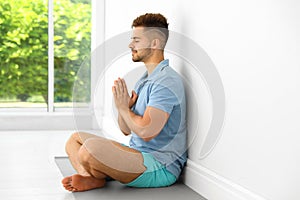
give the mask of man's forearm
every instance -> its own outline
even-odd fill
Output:
[[[142,138],[144,139],[147,136],[145,135],[147,128],[147,124],[143,121],[143,117],[138,115],[137,115],[128,108],[124,108],[119,110],[119,119],[123,120],[123,123],[127,126],[129,130],[131,130],[136,134]]]
[[[149,141],[158,135],[164,126],[167,120],[168,120],[169,114],[161,110],[151,107],[147,107],[145,111],[143,116],[141,116],[137,115],[128,108],[123,107],[123,108],[118,109],[120,114],[130,130],[131,130],[146,142]]]
[[[120,130],[122,131],[124,135],[127,135],[131,134],[131,130],[130,129],[125,122],[120,113],[118,113],[118,122]]]

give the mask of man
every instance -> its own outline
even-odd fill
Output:
[[[129,46],[132,52],[132,60],[135,62],[143,62],[147,70],[136,84],[135,88],[130,98],[124,79],[118,78],[114,83],[112,90],[116,107],[118,111],[118,121],[120,129],[125,135],[131,135],[130,144],[127,146],[111,140],[87,133],[73,133],[66,145],[66,151],[73,166],[77,170],[78,174],[64,178],[62,182],[65,189],[74,192],[87,190],[104,187],[106,182],[107,178],[111,178],[131,187],[162,187],[171,185],[176,181],[180,174],[186,161],[186,140],[185,101],[184,88],[180,77],[169,65],[168,60],[164,60],[164,49],[169,35],[167,19],[160,14],[154,14],[148,13],[139,17],[134,20],[132,25],[133,31],[132,40]]]

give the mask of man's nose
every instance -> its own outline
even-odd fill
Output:
[[[134,47],[131,41],[128,46],[130,49],[133,49]]]

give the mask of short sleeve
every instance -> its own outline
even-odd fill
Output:
[[[171,90],[165,86],[160,84],[156,84],[152,86],[151,91],[149,96],[149,100],[147,106],[150,106],[164,111],[170,114],[172,111],[174,107],[174,106],[178,104],[178,99],[175,93]]]

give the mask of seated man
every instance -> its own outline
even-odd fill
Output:
[[[106,182],[106,178],[110,177],[122,183],[132,187],[162,187],[174,184],[181,173],[186,161],[186,111],[184,87],[180,77],[169,65],[169,61],[164,59],[164,49],[169,35],[167,19],[160,14],[148,14],[139,16],[134,20],[132,25],[133,31],[132,40],[129,46],[132,52],[132,60],[135,62],[143,62],[147,70],[143,76],[137,82],[130,98],[126,84],[124,80],[120,78],[114,81],[112,92],[114,97],[115,105],[118,111],[118,121],[120,129],[125,135],[131,135],[129,146],[126,146],[115,141],[87,133],[80,132],[72,134],[66,145],[66,151],[73,166],[78,173],[63,179],[62,182],[65,189],[73,192],[90,190],[91,189],[104,187]]]

